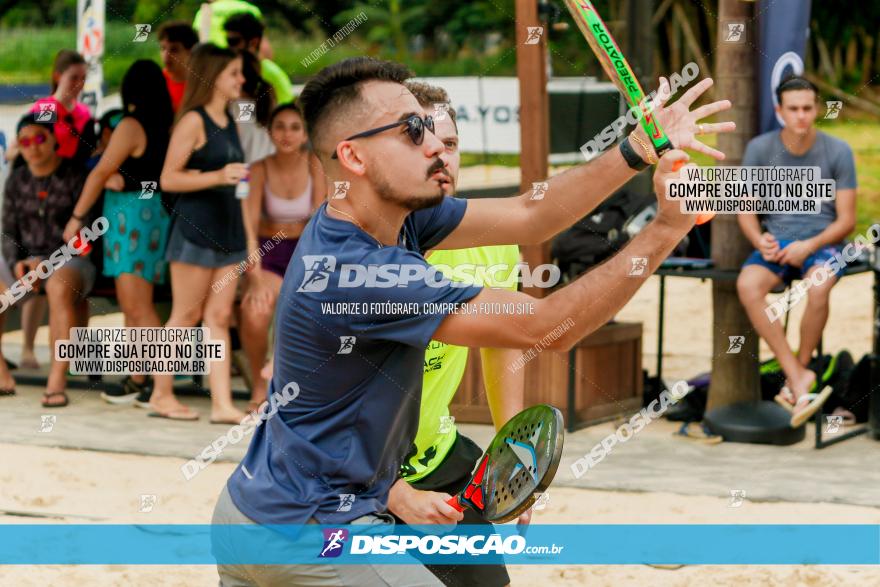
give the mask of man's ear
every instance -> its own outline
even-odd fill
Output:
[[[366,161],[361,156],[362,151],[357,146],[355,142],[343,141],[337,144],[338,159],[339,165],[353,174],[359,176],[365,175],[367,167]]]

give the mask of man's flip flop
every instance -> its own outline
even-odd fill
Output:
[[[785,386],[781,388],[779,393],[774,397],[774,401],[785,409],[790,413],[793,413],[794,409],[794,398],[791,391],[788,387]]]
[[[69,403],[69,399],[65,391],[57,391],[53,392],[44,392],[41,403],[42,407],[47,408],[58,408],[67,406]],[[63,396],[63,402],[57,403],[48,403],[47,401],[48,399],[57,396]]]
[[[194,421],[198,420],[200,416],[197,412],[192,411],[188,408],[183,408],[185,409],[174,410],[167,412],[163,412],[153,411],[148,414],[149,417],[169,419],[169,420],[188,421]]]
[[[15,396],[16,392],[14,388],[0,388],[0,397],[6,397]]]
[[[810,393],[803,395],[797,400],[796,407],[806,402],[809,402],[806,408],[799,412],[793,414],[790,424],[792,428],[797,428],[806,423],[821,407],[830,396],[833,390],[832,386],[825,386],[820,393]]]

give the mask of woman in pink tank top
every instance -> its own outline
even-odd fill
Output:
[[[308,139],[301,110],[293,103],[287,103],[278,106],[271,114],[268,128],[277,152],[251,165],[250,171],[250,189],[247,201],[245,222],[251,223],[258,238],[259,265],[251,268],[241,306],[241,337],[252,375],[250,411],[256,409],[266,397],[267,381],[259,374],[266,360],[269,341],[268,333],[285,271],[301,234],[311,216],[326,197],[326,181],[319,160],[308,148]],[[249,246],[250,251],[258,247]]]

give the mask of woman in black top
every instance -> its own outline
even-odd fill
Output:
[[[231,51],[211,44],[200,44],[193,49],[188,65],[189,75],[178,121],[173,132],[161,176],[162,191],[177,192],[166,258],[170,261],[173,305],[166,327],[194,327],[201,321],[210,329],[211,339],[224,341],[226,351],[224,360],[211,362],[209,380],[212,402],[211,421],[221,423],[239,423],[245,415],[233,405],[231,398],[229,327],[235,295],[238,266],[248,258],[248,244],[256,249],[256,236],[246,234],[243,212],[244,200],[236,200],[236,184],[248,174],[236,127],[229,113],[229,101],[239,98],[243,81],[241,58]],[[157,415],[174,419],[192,420],[199,415],[179,402],[174,395],[171,375],[155,375],[155,386],[150,402]]]
[[[126,71],[121,88],[124,117],[118,123],[103,154],[88,178],[64,233],[65,239],[72,238],[82,227],[82,220],[104,192],[103,214],[109,221],[111,229],[104,237],[103,274],[115,279],[116,294],[128,327],[158,327],[163,325],[153,305],[153,285],[165,283],[166,269],[165,250],[171,219],[162,204],[158,183],[168,145],[174,116],[169,95],[161,69],[154,61],[138,60]],[[124,379],[122,389],[110,389],[101,396],[110,403],[131,403],[141,394],[141,401],[147,401],[146,375],[132,375]],[[118,172],[125,184],[121,191],[103,190],[107,180]]]

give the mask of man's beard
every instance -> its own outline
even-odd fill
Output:
[[[378,195],[383,201],[393,203],[411,211],[415,211],[435,206],[441,203],[444,197],[443,189],[441,185],[437,184],[437,193],[424,196],[414,196],[411,194],[402,193],[393,187],[392,182],[378,174],[371,179]]]

